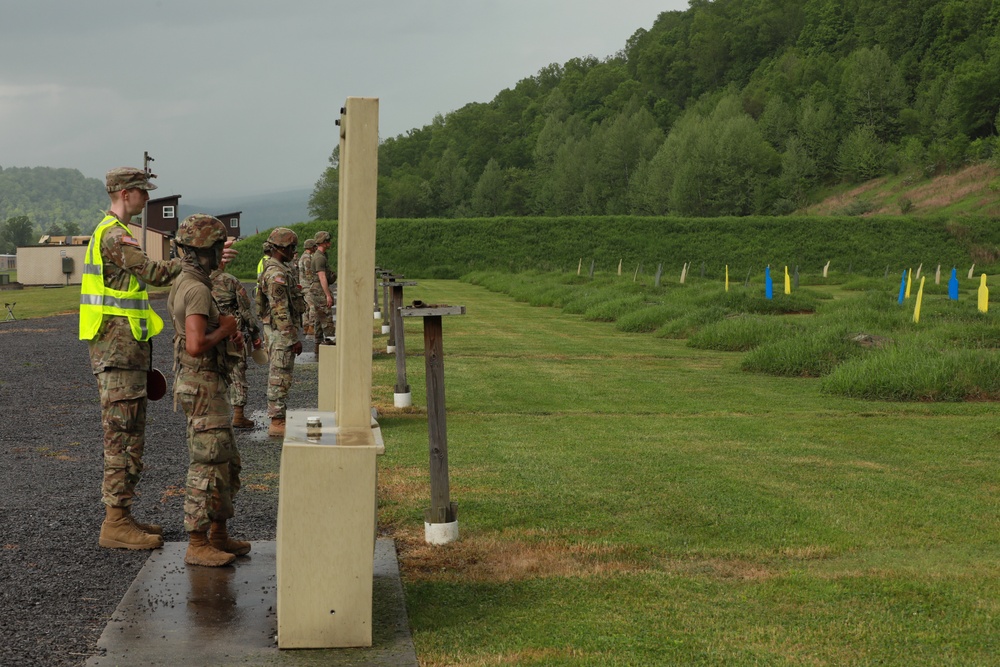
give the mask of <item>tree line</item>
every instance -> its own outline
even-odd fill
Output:
[[[638,29],[619,52],[603,60],[589,56],[551,65],[499,93],[490,103],[473,103],[435,118],[427,125],[381,141],[379,158],[378,216],[392,218],[597,215],[743,216],[788,214],[810,201],[823,187],[904,172],[921,179],[974,162],[999,158],[997,129],[1000,106],[1000,6],[989,0],[691,0],[688,10],[663,12],[649,29]],[[310,198],[310,213],[319,220],[337,218],[339,156],[336,147]]]
[[[90,233],[99,222],[107,205],[107,195],[103,182],[99,179],[85,177],[78,169],[39,167],[24,168],[16,167],[0,168],[0,254],[14,254],[18,246],[36,243],[41,235],[76,235]]]

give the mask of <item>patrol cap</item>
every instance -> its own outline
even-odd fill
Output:
[[[152,190],[157,188],[156,184],[151,183],[149,179],[156,176],[153,174],[148,174],[145,170],[132,167],[119,167],[108,171],[106,175],[106,188],[109,193],[122,190],[131,189],[135,189]]]
[[[304,243],[304,248],[307,249],[315,247],[316,243],[315,239],[309,238],[311,239],[307,239]]]
[[[322,230],[315,233],[314,239],[316,244],[327,243],[331,242],[331,236],[329,232]]]

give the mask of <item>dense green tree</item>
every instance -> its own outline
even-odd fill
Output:
[[[884,166],[886,148],[878,137],[873,127],[868,125],[862,125],[855,128],[847,135],[838,152],[837,161],[839,174],[845,179],[852,182],[858,182],[876,177],[881,174]]]
[[[606,214],[619,212],[725,214],[784,211],[807,202],[815,189],[838,181],[878,176],[890,169],[943,170],[993,156],[997,142],[997,115],[1000,110],[1000,2],[988,0],[691,0],[687,10],[661,12],[652,25],[637,29],[620,52],[603,59],[587,56],[549,65],[485,102],[473,102],[381,144],[379,214],[453,216],[493,210],[506,215]],[[329,217],[336,210],[335,166],[316,183],[312,213]],[[56,206],[43,222],[67,222]]]
[[[308,204],[310,215],[319,220],[335,220],[339,218],[339,143],[334,149],[328,161],[329,165],[317,182],[311,195]]]
[[[9,218],[4,223],[0,224],[0,254],[15,254],[17,247],[30,245],[37,241],[35,234],[35,228],[29,216],[22,215]]]
[[[478,217],[492,217],[500,214],[505,196],[504,175],[496,160],[491,159],[487,164],[473,190],[471,202],[471,212]]]
[[[856,125],[865,125],[871,128],[882,141],[892,141],[897,137],[900,124],[900,113],[907,103],[908,93],[902,77],[896,66],[880,46],[862,48],[852,52],[845,62],[843,92],[848,112]]]

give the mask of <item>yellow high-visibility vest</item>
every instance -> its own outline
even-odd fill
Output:
[[[105,316],[122,316],[128,318],[133,336],[140,341],[147,341],[163,330],[163,320],[149,305],[145,283],[130,274],[128,291],[113,290],[105,285],[103,277],[103,261],[100,253],[101,241],[106,230],[116,224],[128,231],[127,227],[112,215],[107,215],[94,231],[85,256],[81,286],[79,336],[81,340],[91,340],[96,337]]]
[[[265,260],[267,259],[267,256],[262,256],[257,266],[257,277],[259,278],[263,272]]]

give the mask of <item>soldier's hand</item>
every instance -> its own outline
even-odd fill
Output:
[[[333,305],[333,298],[332,294],[328,293],[327,293],[326,297],[326,301],[327,307],[332,307]]]
[[[224,245],[222,260],[223,264],[229,263],[238,256],[239,252],[231,248],[236,239],[231,237],[227,239]]]
[[[254,349],[260,349],[262,345],[262,342],[260,338],[259,338],[252,340],[252,345]]]
[[[236,345],[237,349],[242,350],[244,346],[244,338],[242,333],[239,329],[230,338],[234,343]]]
[[[237,322],[235,316],[222,314],[219,319],[219,329],[223,330],[223,334],[225,337],[229,337],[238,332]]]
[[[302,353],[302,344],[301,342],[297,342],[295,343],[294,343],[291,349],[292,349],[293,353],[297,356]]]

